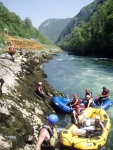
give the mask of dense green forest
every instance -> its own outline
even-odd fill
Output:
[[[45,44],[49,44],[50,43],[49,39],[45,38],[34,26],[33,28],[32,22],[28,17],[24,20],[22,22],[21,18],[14,13],[9,11],[3,4],[4,3],[0,2],[0,34],[1,32],[0,36],[0,40],[1,42],[2,38],[1,34],[3,33],[5,27],[8,31],[8,34],[11,36],[16,36],[26,38],[28,39],[33,38],[37,40],[37,41]]]
[[[86,22],[83,22],[74,28],[67,36],[57,43],[62,49],[70,51],[78,55],[87,55],[96,56],[111,57],[113,58],[112,54],[113,48],[113,0],[98,0],[98,5],[92,14]]]

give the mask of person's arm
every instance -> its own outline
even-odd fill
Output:
[[[40,94],[41,92],[40,87],[37,87],[37,89],[39,92]]]
[[[101,127],[104,132],[104,126],[102,122],[100,122]]]
[[[47,133],[47,130],[44,128],[42,128],[40,132],[40,134],[37,142],[35,148],[35,150],[40,150],[41,145],[45,138]]]
[[[76,103],[78,102],[78,99],[76,99],[75,103],[69,106],[73,106],[77,104]]]
[[[43,90],[39,87],[38,88],[39,93],[44,94]]]
[[[91,102],[89,99],[88,103],[87,108],[90,106]]]
[[[41,92],[43,93],[41,94],[44,94],[43,88]]]
[[[101,93],[101,97],[108,97],[109,95],[109,93],[105,94],[107,95],[102,95]]]

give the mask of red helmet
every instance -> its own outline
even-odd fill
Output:
[[[80,106],[78,105],[76,105],[76,108],[80,108]]]
[[[74,94],[73,93],[73,97],[76,97],[78,95]]]

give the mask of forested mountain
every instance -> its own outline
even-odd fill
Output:
[[[49,19],[45,21],[40,25],[38,29],[39,29],[39,31],[47,37],[54,43],[56,41],[63,30],[68,24],[70,22],[71,18],[62,19],[58,19],[52,18],[54,19]]]
[[[88,9],[92,8],[93,11],[79,23],[75,25],[75,23],[72,27],[72,28],[69,26],[67,27],[72,29],[66,30],[69,31],[68,35],[67,33],[66,35],[64,31],[59,38],[56,43],[63,49],[66,50],[71,51],[76,54],[79,55],[87,55],[103,57],[111,57],[113,58],[112,54],[113,48],[113,0],[96,0],[88,6],[83,8],[85,11],[86,7]],[[73,19],[74,20],[76,17],[73,18]],[[97,6],[96,4],[97,2]]]
[[[38,40],[39,42],[44,43],[50,43],[50,41],[46,38],[34,27],[33,28],[32,22],[28,17],[23,21],[22,22],[21,18],[14,13],[9,11],[3,4],[4,3],[0,2],[0,33],[3,33],[5,27],[6,29],[7,27],[8,32],[10,36],[17,36],[29,39],[29,38],[33,38]]]
[[[64,38],[69,34],[70,34],[71,31],[78,26],[83,23],[88,21],[90,17],[95,10],[98,5],[98,1],[94,1],[94,2],[87,6],[83,7],[77,15],[73,18],[72,18],[70,22],[63,31],[59,37],[56,42],[58,42],[62,40]]]

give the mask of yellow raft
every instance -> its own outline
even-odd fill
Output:
[[[85,109],[80,115],[79,118],[81,123],[85,115],[86,118],[95,118],[97,114],[98,115],[100,116],[102,122],[103,122],[105,129],[102,135],[100,136],[96,136],[92,138],[87,138],[83,136],[81,137],[77,135],[73,135],[72,130],[73,132],[73,130],[78,128],[77,126],[71,123],[68,124],[65,129],[61,132],[60,139],[60,144],[61,150],[96,150],[102,148],[106,143],[110,129],[111,125],[111,122],[109,116],[105,110],[104,109],[94,108],[88,107],[90,108]]]

